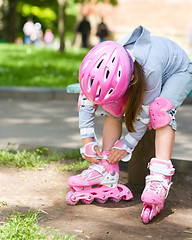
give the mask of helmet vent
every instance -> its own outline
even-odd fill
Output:
[[[89,88],[91,88],[93,84],[94,80],[95,79],[90,77],[89,82]]]
[[[97,89],[96,96],[95,98],[99,98],[99,97],[101,93],[101,89],[100,84]]]
[[[112,88],[111,88],[106,95],[104,99],[107,99],[112,93],[114,89]]]
[[[97,66],[98,70],[99,69],[101,64],[102,64],[103,60],[104,59],[102,59]]]
[[[120,64],[117,72],[117,82],[119,82],[121,78],[122,72],[122,68]]]
[[[111,57],[111,63],[114,63],[118,53],[117,50],[116,48]]]
[[[85,64],[83,68],[84,70],[86,68],[91,61],[92,60],[88,60]]]
[[[108,69],[106,72],[106,80],[108,78],[110,71]]]

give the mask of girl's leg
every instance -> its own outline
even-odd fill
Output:
[[[174,144],[175,138],[175,132],[170,125],[168,125],[164,127],[156,130],[155,145],[155,150],[156,158],[164,160],[170,160]]]
[[[120,139],[122,132],[122,122],[109,116],[105,115],[103,130],[103,142],[102,151],[110,151],[114,144],[118,139]]]
[[[174,169],[170,159],[171,157],[175,136],[175,132],[170,125],[166,126],[156,130],[155,145],[156,158],[152,158],[149,165],[150,173],[146,178],[146,185],[141,197],[142,202],[143,200],[144,207],[141,216],[144,223],[147,223],[160,212],[163,208],[165,200],[167,196],[172,183],[171,178],[174,173]]]
[[[185,99],[192,88],[192,63],[190,63],[188,67],[187,71],[182,72],[172,75],[164,85],[162,91],[160,95],[160,97],[164,97],[170,99],[173,104],[176,110],[182,104]],[[173,148],[175,137],[175,131],[170,127],[172,126],[168,125],[163,128],[156,130],[156,145],[155,143],[156,151],[156,157],[160,159],[169,160],[171,156]]]

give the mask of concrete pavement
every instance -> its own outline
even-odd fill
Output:
[[[11,143],[12,147],[17,149],[30,148],[34,146],[44,146],[61,149],[79,148],[81,143],[78,126],[77,94],[68,94],[65,90],[37,88],[0,88],[0,148],[7,148],[8,144]],[[176,116],[178,126],[178,130],[176,133],[176,139],[172,156],[173,159],[188,161],[191,166],[192,156],[192,98],[188,98],[185,102],[179,109]],[[102,139],[102,131],[103,117],[100,117],[101,108],[96,113],[95,130],[100,143]],[[127,131],[124,127],[124,133]]]

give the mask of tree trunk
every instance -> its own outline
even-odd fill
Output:
[[[65,20],[65,9],[67,4],[67,0],[58,0],[58,6],[59,10],[58,15],[59,13],[58,25],[58,29],[60,40],[60,49],[59,47],[60,52],[64,52],[65,46],[65,25],[66,27]]]
[[[148,171],[147,166],[151,158],[155,156],[155,131],[153,130],[147,130],[147,131],[136,147],[134,151],[131,159],[128,165],[128,182],[131,187],[136,190],[141,191],[143,190],[145,183],[145,178],[149,173],[149,169]]]
[[[16,33],[16,10],[17,0],[9,0],[9,11],[8,15],[7,30],[7,37],[6,37],[8,42],[14,42]]]

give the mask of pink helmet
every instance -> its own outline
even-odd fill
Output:
[[[124,95],[130,83],[132,77],[134,66],[133,61],[131,57],[124,47],[115,42],[111,41],[105,41],[98,44],[87,53],[81,64],[79,74],[79,80],[82,91],[89,100],[99,105],[108,104],[117,100]]]

